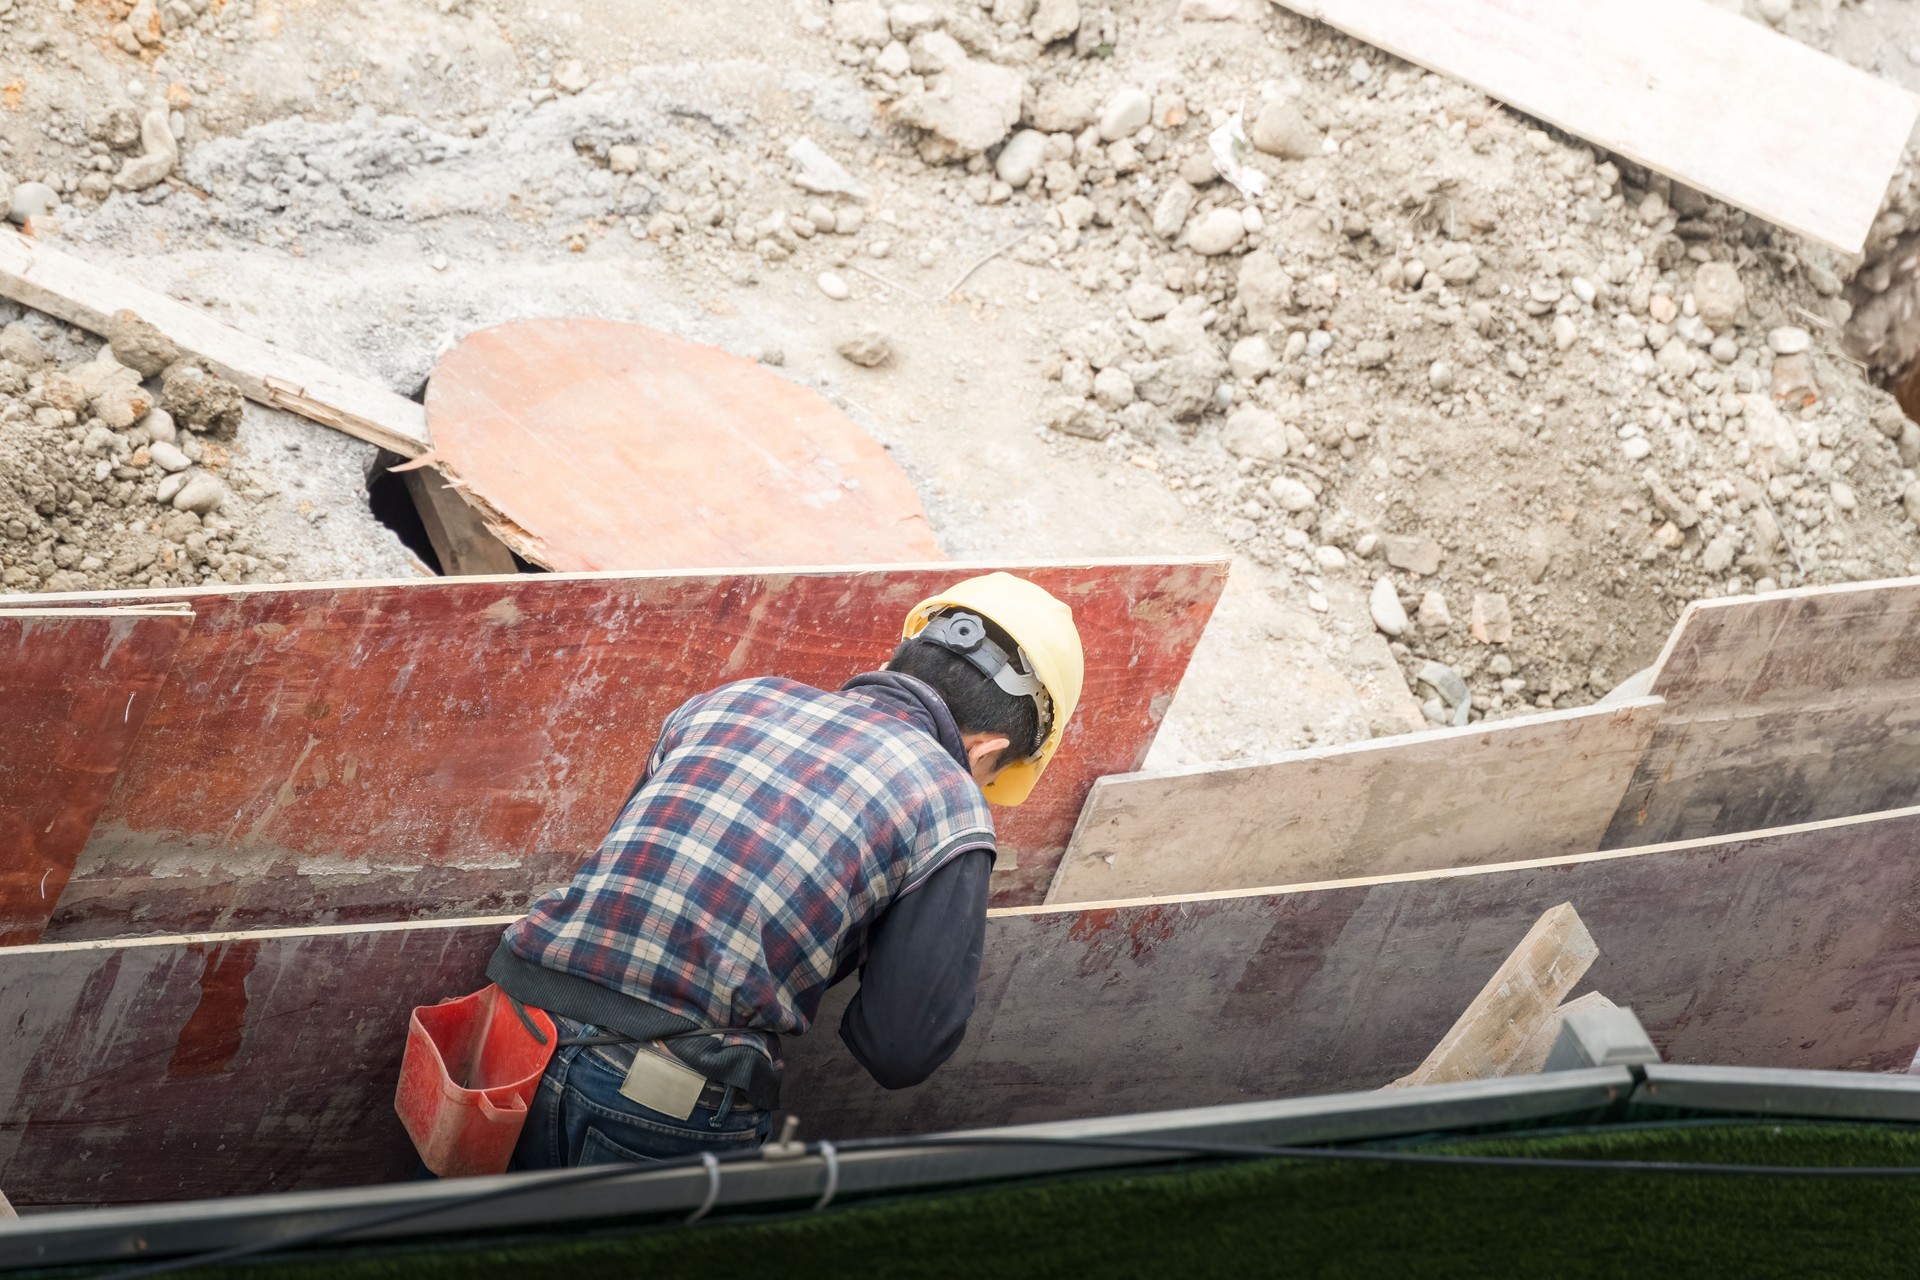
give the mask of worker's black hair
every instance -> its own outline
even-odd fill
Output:
[[[1002,762],[1015,762],[1033,756],[1039,749],[1038,713],[1032,698],[1008,694],[960,655],[935,644],[917,639],[903,640],[888,663],[889,670],[917,678],[933,688],[944,701],[962,734],[983,733],[1006,736],[1011,744],[1002,754]],[[985,620],[989,637],[1011,655],[1017,649],[1008,634],[990,620]]]

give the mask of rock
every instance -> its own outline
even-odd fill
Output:
[[[1678,304],[1669,296],[1655,295],[1648,300],[1648,313],[1653,321],[1663,324],[1671,324],[1679,314]]]
[[[1029,32],[1036,43],[1044,46],[1073,36],[1081,24],[1081,13],[1078,0],[1038,0],[1032,16]]]
[[[1416,681],[1431,688],[1451,707],[1457,708],[1470,700],[1470,692],[1463,678],[1452,668],[1436,661],[1427,660],[1416,673]]]
[[[1098,135],[1102,141],[1113,142],[1133,135],[1150,122],[1152,101],[1146,91],[1134,86],[1125,86],[1116,91],[1101,110],[1098,121]]]
[[[1376,581],[1369,597],[1369,613],[1376,628],[1385,635],[1395,638],[1405,635],[1410,621],[1390,579],[1383,577]]]
[[[1755,460],[1771,475],[1791,474],[1799,470],[1802,460],[1802,451],[1798,433],[1767,395],[1755,393],[1741,396],[1745,434]]]
[[[1686,537],[1671,519],[1661,525],[1654,535],[1654,543],[1662,549],[1669,551],[1678,550],[1684,543]]]
[[[1283,511],[1294,514],[1314,509],[1317,500],[1312,490],[1305,483],[1285,475],[1276,477],[1269,483],[1268,492]]]
[[[1257,150],[1287,160],[1305,160],[1320,156],[1322,152],[1320,135],[1306,120],[1294,103],[1290,99],[1278,98],[1266,103],[1256,116],[1249,131],[1249,139]]]
[[[193,512],[203,517],[221,509],[228,496],[224,485],[216,478],[204,472],[192,475],[173,496],[171,504],[175,510]]]
[[[1097,104],[1090,91],[1078,84],[1052,80],[1045,84],[1038,93],[1032,116],[1032,123],[1037,131],[1050,134],[1079,134],[1096,118]]]
[[[1275,254],[1265,249],[1258,249],[1248,253],[1240,263],[1237,280],[1237,295],[1245,312],[1249,327],[1256,329],[1269,329],[1280,323],[1292,306],[1292,280]]]
[[[1676,336],[1669,339],[1659,350],[1655,358],[1655,363],[1659,369],[1677,380],[1689,377],[1696,367],[1696,359],[1690,346],[1683,338]]]
[[[995,175],[1017,190],[1026,187],[1043,164],[1047,142],[1046,135],[1036,130],[1024,129],[1014,133],[1001,150],[995,161]]]
[[[124,190],[135,191],[147,189],[162,181],[173,169],[179,158],[178,143],[172,133],[167,106],[163,103],[149,110],[141,119],[143,154],[124,163],[113,184]]]
[[[1393,349],[1386,343],[1376,340],[1363,340],[1355,347],[1355,364],[1361,368],[1377,368],[1385,365],[1390,357]]]
[[[883,74],[897,78],[904,76],[912,71],[913,61],[907,45],[895,40],[886,45],[875,58],[873,65],[875,70]]]
[[[887,11],[879,4],[864,0],[841,0],[831,6],[831,32],[836,40],[863,47],[880,48],[890,42],[893,37]]]
[[[1447,393],[1454,389],[1457,379],[1457,372],[1452,362],[1443,358],[1434,361],[1430,366],[1428,372],[1429,387],[1438,392]]]
[[[1155,235],[1164,240],[1173,240],[1184,226],[1193,206],[1196,196],[1194,188],[1183,181],[1174,180],[1156,201],[1151,217],[1151,228]]]
[[[1809,350],[1812,344],[1811,334],[1806,329],[1795,326],[1780,326],[1769,331],[1767,337],[1768,346],[1775,354],[1788,356],[1800,354]]]
[[[170,473],[185,471],[193,464],[187,455],[174,444],[164,441],[155,441],[149,445],[149,459],[164,471]]]
[[[1289,447],[1284,427],[1274,413],[1256,406],[1248,405],[1232,411],[1221,429],[1221,445],[1237,457],[1257,459],[1270,462],[1278,461],[1287,455]],[[1307,506],[1312,506],[1312,496],[1309,490]],[[1306,508],[1287,508],[1292,511]]]
[[[171,415],[165,409],[153,408],[138,425],[147,433],[150,441],[172,443],[177,439],[177,429]]]
[[[1720,364],[1732,364],[1738,359],[1740,349],[1738,343],[1729,335],[1723,334],[1713,339],[1709,346],[1710,355]]]
[[[160,43],[164,31],[161,16],[154,0],[137,0],[126,18],[129,30],[140,46],[152,46]]]
[[[865,199],[868,194],[867,188],[840,162],[809,138],[802,136],[789,143],[785,153],[797,168],[791,179],[795,186],[815,194],[847,196],[856,199]]]
[[[1054,430],[1070,435],[1096,441],[1106,439],[1114,430],[1114,422],[1086,401],[1069,399],[1058,402],[1050,416],[1048,425]]]
[[[1701,264],[1695,272],[1692,283],[1692,291],[1698,316],[1713,330],[1717,332],[1732,329],[1745,311],[1747,297],[1745,288],[1736,268],[1731,263],[1715,261]]]
[[[1835,480],[1830,485],[1830,495],[1836,509],[1842,512],[1850,513],[1856,510],[1858,505],[1857,497],[1852,487],[1843,481]]]
[[[641,154],[639,148],[630,144],[615,144],[609,148],[608,155],[609,170],[616,174],[632,174],[638,172],[641,164]]]
[[[1904,425],[1898,444],[1898,452],[1903,466],[1910,468],[1920,468],[1920,424],[1909,422]]]
[[[1716,575],[1724,573],[1733,563],[1737,546],[1726,534],[1722,533],[1711,540],[1702,551],[1700,565],[1705,572]]]
[[[1872,414],[1872,423],[1887,438],[1898,441],[1909,421],[1898,402],[1890,402],[1883,405]],[[17,322],[0,329],[0,357],[24,364],[30,363],[7,353],[7,335],[17,327]]]
[[[1216,391],[1227,371],[1224,362],[1213,351],[1191,350],[1131,368],[1139,397],[1160,408],[1175,420],[1190,420],[1216,408]]]
[[[1098,372],[1093,379],[1093,393],[1096,400],[1103,408],[1115,411],[1122,409],[1133,403],[1137,394],[1131,376],[1117,366],[1111,366]]]
[[[835,301],[843,301],[850,297],[851,289],[846,280],[836,273],[827,270],[816,277],[816,283],[823,294]]]
[[[1229,368],[1235,377],[1241,381],[1254,382],[1272,371],[1274,364],[1274,353],[1265,336],[1255,334],[1241,339],[1234,344],[1229,353],[1228,360]]]
[[[836,350],[843,358],[861,367],[874,368],[890,364],[894,358],[894,350],[888,337],[877,328],[868,327],[837,344]]]
[[[1245,238],[1246,232],[1243,220],[1236,210],[1225,208],[1215,208],[1198,219],[1190,228],[1187,235],[1188,248],[1205,256],[1218,256],[1229,252]]]
[[[1649,469],[1641,474],[1649,489],[1655,506],[1667,515],[1680,530],[1689,530],[1696,526],[1700,518],[1696,509],[1668,487],[1656,471]]]
[[[190,477],[183,472],[166,475],[162,478],[156,488],[155,501],[163,507],[170,506],[174,498]]]
[[[1481,266],[1479,258],[1471,252],[1455,254],[1444,259],[1434,271],[1445,282],[1456,285],[1469,283],[1478,276]]]
[[[9,220],[17,225],[24,225],[31,219],[50,216],[60,203],[59,195],[51,186],[38,182],[21,182],[13,187],[9,202]]]
[[[908,64],[910,70],[923,76],[932,76],[964,65],[968,59],[967,51],[951,36],[939,30],[915,36],[908,46]]]
[[[552,84],[559,92],[575,96],[587,89],[591,83],[591,78],[582,61],[578,59],[570,59],[559,66],[552,74]]]
[[[52,409],[79,414],[85,409],[91,397],[89,392],[79,379],[67,373],[57,370],[49,370],[41,382],[41,396]]]
[[[1761,15],[1766,21],[1775,26],[1781,25],[1791,13],[1793,0],[1759,0],[1758,8]]]
[[[43,365],[47,359],[45,350],[30,326],[21,321],[14,321],[0,328],[0,360],[31,369]]]
[[[106,336],[114,358],[121,364],[136,371],[141,377],[154,377],[181,358],[180,348],[156,327],[130,310],[122,309],[111,316],[106,327]]]
[[[1423,594],[1417,613],[1417,622],[1422,632],[1435,635],[1444,633],[1451,628],[1451,618],[1443,593],[1437,590],[1427,590]]]
[[[1772,394],[1774,399],[1789,408],[1797,410],[1816,403],[1819,398],[1819,387],[1811,354],[1804,352],[1796,354],[1776,356],[1771,368]]]
[[[193,431],[218,437],[229,437],[237,431],[244,414],[244,398],[237,387],[215,376],[191,360],[180,360],[165,369],[162,380],[162,405],[178,423]]]
[[[1315,550],[1314,557],[1316,565],[1324,572],[1336,572],[1345,568],[1347,563],[1346,555],[1337,547],[1329,545],[1322,545]]]
[[[137,384],[116,383],[92,399],[91,411],[110,428],[124,431],[145,416],[153,407],[152,396],[145,388]]]
[[[1484,644],[1504,644],[1510,642],[1512,635],[1512,624],[1508,601],[1502,593],[1474,593],[1470,622],[1470,633],[1474,640]]]
[[[1902,492],[1901,499],[1902,505],[1907,518],[1912,521],[1920,524],[1920,480],[1916,480],[1909,483]]]
[[[1126,292],[1123,301],[1130,313],[1140,320],[1147,321],[1159,320],[1173,311],[1179,299],[1169,290],[1150,280],[1137,280]]]
[[[990,63],[967,60],[937,77],[928,86],[896,102],[893,115],[902,123],[926,132],[936,142],[922,141],[922,157],[942,161],[977,155],[1003,141],[1018,120],[1027,81],[1018,71]]]
[[[1622,452],[1629,461],[1639,461],[1644,459],[1652,453],[1652,444],[1645,436],[1633,436],[1621,442]]]
[[[1438,572],[1442,558],[1442,549],[1436,540],[1428,536],[1390,534],[1383,539],[1386,559],[1391,566],[1424,576],[1430,576]]]
[[[1577,326],[1570,315],[1560,314],[1555,317],[1551,327],[1551,336],[1556,349],[1563,352],[1569,350],[1577,339],[1578,333]]]

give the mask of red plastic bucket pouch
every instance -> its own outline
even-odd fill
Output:
[[[557,1030],[545,1011],[515,1005],[505,993],[492,984],[478,992],[413,1009],[394,1107],[427,1169],[442,1177],[505,1173],[542,1075],[554,1051]]]

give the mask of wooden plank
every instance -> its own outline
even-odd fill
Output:
[[[1651,692],[1666,699],[1667,709],[1606,833],[1605,848],[1708,836],[1904,807],[1920,802],[1920,578],[1805,589],[1695,603],[1682,615],[1656,668]]]
[[[509,574],[519,572],[510,548],[489,530],[479,511],[449,487],[438,470],[423,467],[403,472],[404,482],[418,512],[443,573],[451,575]]]
[[[173,675],[89,842],[51,928],[55,938],[516,911],[544,888],[566,881],[601,839],[643,768],[661,721],[688,697],[730,680],[772,673],[831,688],[888,658],[911,605],[985,566],[934,565],[737,572],[545,575],[178,590],[117,598],[184,600],[199,614]],[[1140,765],[1225,580],[1222,561],[1131,561],[1006,566],[1052,590],[1074,608],[1087,653],[1086,688],[1064,745],[1038,791],[1021,808],[997,811],[1001,844],[994,896],[1005,904],[1039,902],[1094,778]]]
[[[129,609],[0,609],[0,704],[5,707],[6,729],[0,736],[0,945],[32,942],[42,934],[117,775],[153,706],[193,619],[188,608],[160,611]]]
[[[121,309],[132,310],[253,400],[286,410],[412,458],[430,448],[424,407],[372,382],[346,375],[308,356],[286,350],[245,333],[203,311],[72,256],[46,247],[9,229],[0,229],[0,294],[98,334],[105,332],[108,318]]]
[[[1420,1065],[1393,1084],[1398,1087],[1493,1078],[1507,1074],[1539,1028],[1550,1017],[1598,956],[1597,945],[1572,905],[1564,902],[1543,914]]]
[[[1604,709],[1586,709],[1295,752],[1259,764],[1192,768],[1106,777],[1095,784],[1048,896],[1049,903],[1226,890],[1577,854],[1598,847],[1657,722],[1661,701],[1655,697]]]
[[[553,569],[574,570],[918,562],[942,559],[918,497],[905,474],[873,438],[821,395],[751,360],[635,324],[584,318],[523,320],[473,332],[440,359],[428,384],[427,407],[438,458],[486,506],[494,531],[524,557]]]
[[[809,1137],[843,1138],[1235,1102],[1377,1086],[1417,1066],[1523,932],[1550,906],[1574,902],[1603,951],[1587,977],[1637,1014],[1669,1062],[1890,1071],[1905,1067],[1920,1036],[1920,922],[1911,910],[1920,809],[1710,842],[1216,896],[997,911],[989,919],[976,1015],[958,1054],[924,1086],[890,1093],[871,1083],[832,1034],[852,983],[831,993],[810,1035],[787,1038],[785,1102]],[[120,1202],[347,1184],[408,1176],[412,1157],[390,1106],[410,1006],[479,987],[485,962],[509,918],[29,946],[0,952],[0,1183],[41,1204]]]
[[[1278,0],[1286,6],[1432,71],[1454,77],[1517,109],[1767,220],[1848,253],[1859,254],[1920,113],[1920,99],[1881,79],[1701,0],[1448,0]]]

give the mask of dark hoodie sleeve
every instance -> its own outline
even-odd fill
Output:
[[[974,1006],[984,938],[992,850],[965,851],[930,876],[921,886],[892,904],[871,929],[860,986],[841,1021],[840,1036],[854,1056],[884,1088],[900,1089],[921,1083],[958,1048]]]

